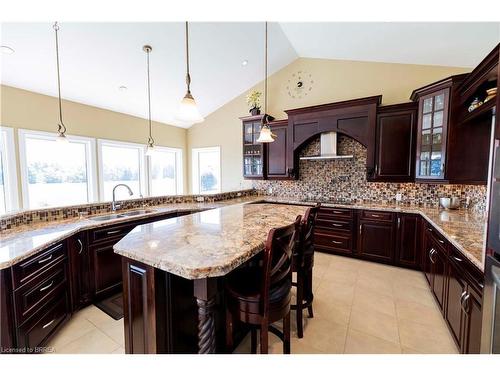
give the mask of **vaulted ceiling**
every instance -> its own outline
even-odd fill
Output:
[[[184,23],[68,23],[60,22],[60,41],[62,94],[65,99],[142,117],[147,114],[146,87],[146,58],[141,46],[151,44],[152,113],[155,121],[181,126],[173,119],[176,109],[185,92],[185,72]],[[473,67],[500,41],[500,23],[269,23],[269,74],[273,73],[300,57]],[[264,71],[264,23],[213,23],[192,23],[190,27],[190,50],[192,91],[203,115],[209,114],[263,79]],[[51,23],[3,23],[1,29],[1,45],[10,47],[16,51],[12,54],[2,53],[1,78],[3,84],[53,96],[57,95],[54,38]],[[126,86],[127,90],[120,90],[119,86]]]

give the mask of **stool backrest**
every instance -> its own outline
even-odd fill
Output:
[[[302,219],[300,229],[299,242],[296,247],[295,255],[300,264],[302,264],[304,255],[314,252],[314,237],[313,239],[316,220],[320,206],[321,206],[319,202],[315,207],[309,207],[306,212]]]
[[[262,306],[264,310],[262,313],[267,315],[269,300],[269,292],[273,285],[278,283],[288,277],[291,282],[291,264],[293,255],[300,231],[301,216],[299,214],[294,223],[286,226],[271,229],[268,235],[264,252],[263,263],[263,268],[261,290]]]

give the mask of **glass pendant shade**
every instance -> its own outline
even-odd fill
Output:
[[[154,154],[155,150],[153,145],[152,144],[148,144],[148,145],[146,149],[146,156],[152,156]]]
[[[261,128],[261,130],[257,142],[262,143],[269,143],[274,142],[274,135],[273,135],[269,126],[265,125]]]
[[[65,134],[60,132],[56,137],[56,142],[61,144],[65,144],[70,143],[65,135]]]
[[[190,93],[186,93],[185,97],[181,100],[178,111],[176,115],[176,119],[184,123],[188,124],[192,124],[199,123],[204,121],[204,119],[201,115],[197,107],[196,103],[194,99]]]

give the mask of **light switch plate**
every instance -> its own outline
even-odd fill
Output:
[[[401,193],[397,193],[395,196],[396,201],[399,202],[402,200],[402,195]]]

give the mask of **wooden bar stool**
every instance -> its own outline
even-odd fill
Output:
[[[268,331],[276,334],[283,342],[283,350],[285,354],[290,354],[290,308],[292,280],[291,275],[291,265],[295,246],[299,233],[301,216],[298,216],[293,224],[271,229],[268,235],[262,259],[257,266],[242,267],[229,274],[226,283],[226,344],[229,351],[233,349],[233,324],[236,319],[251,326],[251,352],[256,354],[257,342],[256,330],[260,328],[260,345],[262,354],[268,354]],[[283,332],[270,325],[283,319]]]
[[[308,208],[301,222],[299,238],[292,260],[292,272],[296,272],[296,280],[293,284],[296,288],[296,304],[291,306],[291,310],[296,310],[297,334],[299,338],[303,338],[303,309],[308,308],[309,318],[313,318],[313,310],[312,303],[314,298],[312,288],[312,280],[314,260],[314,248],[313,237],[316,218],[321,204],[318,203],[316,206]]]

